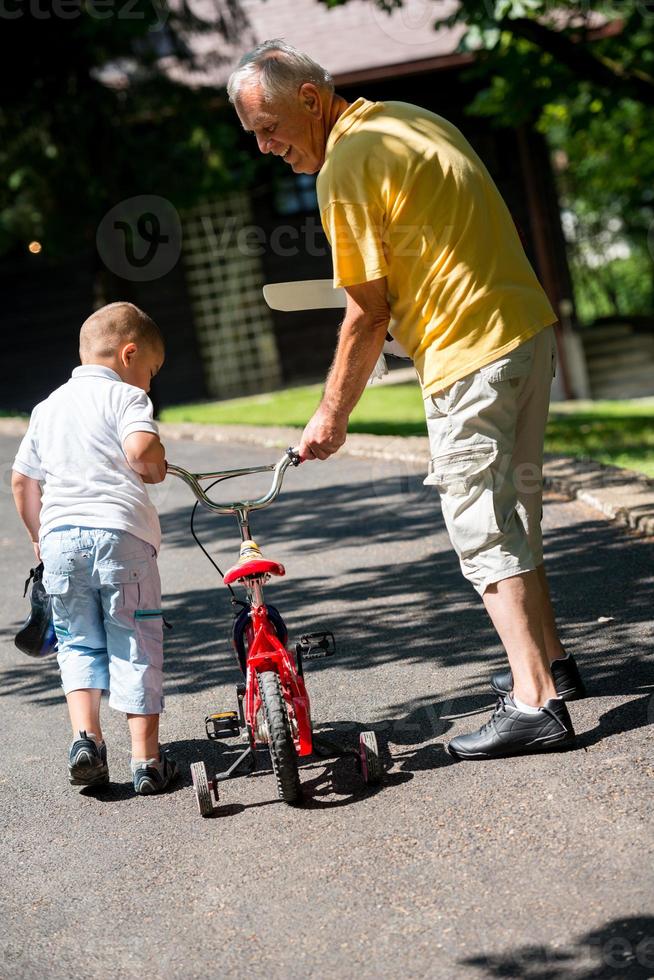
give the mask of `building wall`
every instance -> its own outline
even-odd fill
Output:
[[[183,215],[183,263],[207,393],[214,398],[227,398],[274,389],[281,384],[281,365],[270,312],[263,298],[262,287],[265,281],[261,258],[262,248],[249,197],[240,192],[222,200],[200,205]]]

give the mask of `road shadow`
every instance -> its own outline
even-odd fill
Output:
[[[265,553],[285,562],[289,574],[269,587],[266,599],[281,608],[292,640],[310,629],[332,629],[337,637],[337,657],[311,664],[311,672],[331,669],[332,663],[353,673],[396,661],[409,670],[418,662],[447,667],[466,664],[470,675],[457,696],[457,710],[492,705],[487,688],[489,671],[504,663],[503,653],[476,593],[461,577],[457,560],[445,540],[434,492],[422,485],[422,475],[406,471],[382,477],[372,469],[370,482],[341,483],[338,487],[286,490],[272,508],[256,513],[255,535],[265,543]],[[554,602],[569,645],[580,663],[590,696],[639,696],[604,721],[606,731],[628,730],[646,724],[649,709],[643,696],[653,682],[648,657],[654,646],[650,625],[654,540],[636,537],[602,520],[590,520],[546,532],[546,552]],[[175,628],[165,638],[166,693],[173,696],[207,691],[207,711],[215,709],[209,694],[240,679],[230,640],[232,613],[227,593],[214,570],[198,551],[197,561],[207,563],[207,587],[184,590],[164,598],[165,615]],[[34,662],[17,659],[1,672],[0,696],[15,694],[44,706],[60,701],[61,695],[55,659]],[[235,522],[203,513],[196,526],[204,544],[224,567],[234,561],[237,539]],[[174,553],[196,548],[189,534],[190,506],[164,512],[161,520],[167,548]],[[399,542],[434,541],[434,550],[427,560],[409,559],[393,545]],[[336,581],[320,556],[334,548],[345,556],[346,571]],[[384,545],[384,562],[362,562],[362,539]],[[613,654],[629,649],[628,670]],[[0,636],[13,636],[14,624],[0,631]],[[562,506],[555,498],[546,507]]]
[[[382,782],[375,786],[366,785],[353,755],[341,753],[327,757],[317,753],[297,760],[302,788],[302,798],[297,808],[307,810],[340,808],[357,803],[374,795],[388,786],[397,785],[413,777],[409,774],[388,772],[393,763],[385,744],[381,744],[385,773]],[[190,789],[192,782],[190,771],[191,763],[204,761],[210,781],[216,773],[225,772],[237,759],[248,743],[242,739],[237,742],[213,742],[195,739],[171,741],[167,745],[180,767],[180,776],[175,784],[178,789]],[[228,781],[219,781],[219,793],[229,782],[237,784],[240,780],[256,781],[265,780],[267,799],[236,805],[234,812],[282,802],[277,795],[276,784],[269,754],[265,747],[256,750],[257,768],[250,771],[246,769]],[[352,737],[354,731],[364,731],[364,726],[343,722],[349,737],[344,739],[341,725],[337,725],[317,727],[317,734],[335,737],[336,749],[342,747],[353,748],[359,740]],[[220,809],[213,816],[228,815]],[[229,794],[237,794],[239,790],[233,789]]]
[[[609,920],[604,926],[581,935],[571,943],[562,946],[528,945],[519,946],[500,954],[478,954],[458,961],[468,969],[475,968],[485,977],[500,978],[519,978],[523,980],[615,980],[619,977],[625,980],[650,980],[654,973],[654,918],[648,915]]]

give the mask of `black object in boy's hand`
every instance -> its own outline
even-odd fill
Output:
[[[30,570],[30,574],[25,583],[24,596],[26,595],[31,581],[33,582],[30,592],[30,600],[31,608],[30,613],[22,628],[15,637],[15,644],[19,650],[29,656],[37,658],[45,657],[57,651],[57,645],[52,616],[51,600],[45,591],[42,580],[44,566],[42,562],[35,568]]]

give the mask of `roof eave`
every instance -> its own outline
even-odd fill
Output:
[[[454,53],[448,55],[438,56],[413,61],[382,65],[350,72],[334,74],[334,81],[336,86],[354,85],[363,82],[380,80],[420,74],[452,68],[462,67],[471,64],[475,59],[475,54],[468,52]]]

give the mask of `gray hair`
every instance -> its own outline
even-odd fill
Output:
[[[309,82],[330,93],[334,91],[333,79],[329,72],[306,55],[281,39],[273,39],[262,42],[254,49],[243,56],[228,81],[227,90],[230,101],[235,103],[243,86],[253,82],[261,84],[266,100],[272,101],[279,97],[295,95],[302,84]]]

